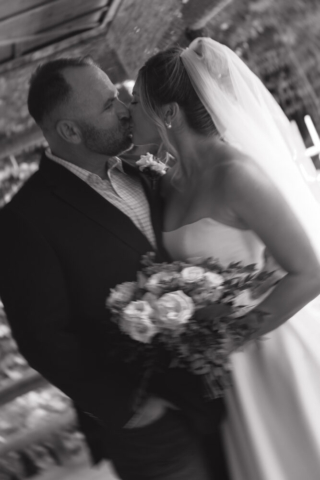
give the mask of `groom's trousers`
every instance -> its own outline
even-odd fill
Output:
[[[131,429],[124,429],[117,434],[113,434],[108,441],[108,452],[119,477],[123,480],[227,480],[228,476],[225,465],[221,457],[220,435],[216,434],[217,439],[211,443],[212,449],[204,446],[204,438],[197,434],[188,423],[185,417],[179,412],[168,409],[164,416],[148,426]]]

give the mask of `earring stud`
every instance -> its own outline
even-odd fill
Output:
[[[171,123],[167,122],[165,122],[165,126],[169,129],[173,127],[172,126]]]

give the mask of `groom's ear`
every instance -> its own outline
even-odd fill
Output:
[[[59,120],[57,124],[56,125],[56,130],[59,136],[65,141],[69,143],[78,144],[82,143],[82,138],[80,129],[78,127],[73,121],[67,120]]]

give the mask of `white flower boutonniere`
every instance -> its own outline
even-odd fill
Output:
[[[141,156],[139,160],[136,163],[139,168],[139,170],[146,174],[153,180],[166,174],[166,173],[169,168],[166,164],[156,157],[149,153]],[[167,156],[166,162],[169,160],[170,157],[168,153]]]

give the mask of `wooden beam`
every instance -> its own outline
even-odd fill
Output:
[[[124,0],[110,0],[111,5],[101,26],[95,29],[80,33],[58,42],[40,49],[35,52],[24,54],[22,57],[11,60],[11,61],[0,64],[0,74],[3,74],[14,69],[18,69],[32,63],[39,62],[59,52],[64,51],[82,43],[89,43],[89,41],[93,41],[99,37],[103,37],[106,38],[109,26],[112,22],[118,11],[123,1]]]
[[[61,38],[89,29],[98,28],[100,25],[100,21],[106,9],[102,9],[80,17],[64,24],[58,28],[50,28],[44,33],[40,33],[33,35],[13,39],[0,39],[0,48],[15,45],[19,45],[19,53],[22,54],[27,51],[33,50],[38,47],[39,48],[46,44],[57,41]]]
[[[0,39],[7,40],[27,36],[43,32],[58,25],[60,29],[62,25],[76,18],[107,6],[107,0],[85,0],[80,2],[77,0],[57,0],[48,4],[33,9],[27,12],[0,22]]]
[[[13,56],[13,49],[12,42],[9,44],[1,46],[1,42],[0,45],[0,63],[10,60]]]
[[[209,8],[207,8],[202,17],[194,22],[194,23],[190,25],[190,29],[195,30],[197,30],[205,27],[206,24],[219,14],[228,6],[234,1],[232,0],[223,0],[213,7]]]
[[[123,0],[111,0],[111,4],[108,9],[104,19],[101,25],[101,27],[102,29],[107,27],[110,24],[117,13]]]
[[[16,15],[35,7],[51,2],[55,1],[57,0],[0,0],[0,19],[6,18],[11,16]]]

